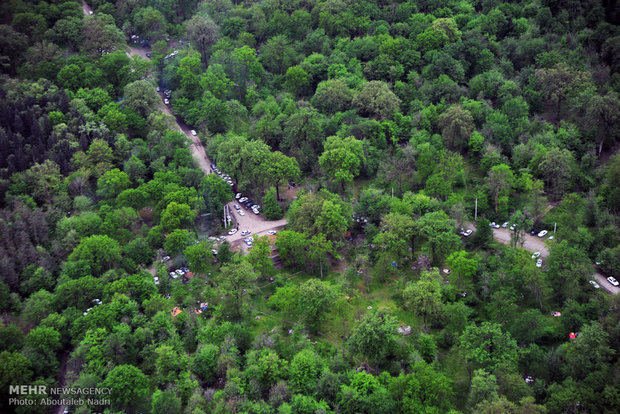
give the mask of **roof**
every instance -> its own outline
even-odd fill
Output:
[[[174,307],[172,310],[171,314],[174,318],[175,317],[182,313],[182,311],[180,307]]]

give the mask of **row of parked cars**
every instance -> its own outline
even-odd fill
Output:
[[[235,195],[235,198],[239,204],[241,204],[247,208],[247,209],[251,209],[254,214],[258,215],[260,212],[261,206],[252,200],[247,197],[243,196],[240,192]],[[241,207],[237,204],[235,203],[233,207],[241,213],[242,212]]]
[[[230,176],[222,171],[219,170],[215,164],[211,164],[211,169],[226,182],[228,183],[230,187],[231,187],[235,186]],[[195,131],[193,130],[191,131],[192,135],[196,135]]]
[[[507,221],[502,224],[501,225],[495,222],[491,222],[489,225],[493,228],[497,229],[502,228],[508,228],[508,226],[510,231],[512,231],[519,226],[518,225],[517,223],[509,224],[511,223]],[[541,230],[539,231],[532,229],[529,234],[533,236],[536,235],[540,238],[544,237],[548,234],[548,230]],[[553,240],[555,236],[551,236],[550,235],[549,240]]]

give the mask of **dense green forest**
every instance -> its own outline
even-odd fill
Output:
[[[354,1],[350,0],[91,0],[87,3],[59,0],[5,0],[0,5],[0,413],[371,413],[619,413],[620,407],[620,265],[620,7],[615,0],[501,0]],[[10,384],[111,388],[102,404],[45,406],[9,403]]]

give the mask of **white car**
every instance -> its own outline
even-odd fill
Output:
[[[255,209],[252,210],[255,215],[256,215],[260,214],[259,210]]]
[[[508,222],[504,222],[501,227],[504,228],[508,227],[510,223]]]
[[[213,249],[211,250],[213,254],[213,255],[217,255],[218,254],[217,250]]]
[[[182,276],[186,273],[181,269],[177,269],[176,271],[175,269],[175,273],[180,276]]]
[[[197,134],[197,132],[196,131],[192,129],[193,130],[190,130],[191,135],[196,136]]]
[[[536,259],[542,254],[538,251],[536,251],[536,252],[532,254],[531,258],[534,259]]]
[[[495,223],[496,222],[491,222],[490,225],[490,227],[497,229],[501,228],[500,227],[500,225]]]
[[[244,242],[247,244],[245,245],[252,246],[253,242],[254,241],[250,238],[246,238],[245,240],[244,238]]]
[[[607,279],[609,283],[616,287],[620,286],[620,283],[613,277],[608,277]]]
[[[239,210],[240,210],[240,206],[237,204],[235,204],[233,205],[234,209]]]
[[[547,239],[550,240],[554,240],[554,236],[551,236]]]
[[[89,15],[93,15],[93,11],[89,11],[88,13]]]
[[[237,229],[234,228],[232,229],[228,232],[228,235],[235,235],[233,234],[237,233]]]
[[[594,287],[592,288],[599,289],[600,287],[600,286],[596,281],[592,280],[589,281],[589,283]]]
[[[167,105],[169,105],[169,99],[165,98],[164,100],[164,104]]]
[[[468,237],[474,232],[470,229],[468,229],[464,231],[462,235],[465,237]]]
[[[517,226],[519,225],[515,224],[512,224],[514,225],[511,225],[509,229],[511,230],[509,231],[514,231]]]
[[[240,216],[245,216],[245,212],[243,210],[239,210],[238,213]]]
[[[542,259],[538,259],[536,262],[536,267],[541,268],[543,263]]]
[[[166,262],[170,260],[172,258],[169,256],[165,256],[162,258],[162,262]]]
[[[175,279],[179,276],[174,272],[170,272],[169,275],[171,278]]]
[[[156,275],[154,278],[154,281],[155,285],[159,285],[159,279]]]
[[[538,237],[541,238],[545,236],[548,232],[549,231],[543,230],[538,233]]]
[[[235,199],[239,200],[242,196],[242,195],[241,193],[237,193],[235,196]]]
[[[245,203],[243,202],[247,201],[247,197],[241,197],[240,199],[239,197],[239,202],[241,203]]]
[[[278,232],[274,230],[271,230],[266,233],[270,235],[274,235]]]
[[[244,236],[248,235],[252,232],[248,230],[245,230],[241,232],[241,235]]]

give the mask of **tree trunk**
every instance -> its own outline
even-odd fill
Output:
[[[280,201],[279,190],[279,184],[278,186],[279,182],[278,184],[277,182],[275,186],[276,190],[277,201]]]

